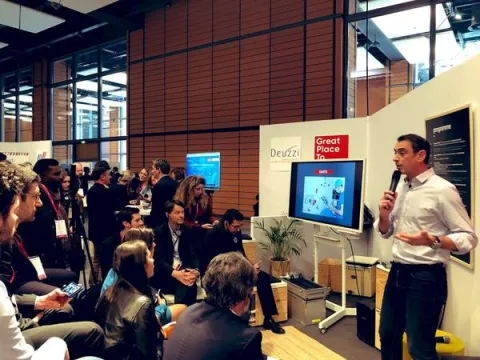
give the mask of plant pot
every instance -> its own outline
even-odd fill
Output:
[[[276,261],[271,259],[270,262],[270,274],[275,277],[279,278],[280,276],[284,276],[291,271],[290,270],[290,259],[289,259],[282,261]]]

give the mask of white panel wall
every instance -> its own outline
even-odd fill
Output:
[[[450,110],[469,103],[476,105],[480,104],[480,56],[445,73],[444,73],[370,117],[368,124],[369,140],[367,171],[368,182],[366,200],[367,204],[373,204],[377,202],[384,189],[388,188],[392,172],[394,168],[392,160],[393,150],[397,136],[406,133],[416,133],[425,137],[425,118]],[[444,322],[444,329],[457,335],[465,341],[470,354],[480,356],[480,252],[477,247],[476,254],[476,268],[474,272],[454,262],[450,262],[448,268],[449,296]],[[385,240],[374,233],[369,253],[384,260],[391,260],[391,240]],[[476,193],[480,194],[480,122],[478,111],[474,111],[475,121],[474,127],[477,140],[474,153],[476,157],[475,164],[475,179]],[[480,229],[480,202],[478,194],[475,200],[475,206],[477,213],[475,224],[476,229]],[[377,216],[378,210],[377,206],[372,206]]]
[[[260,131],[260,167],[259,171],[260,179],[260,216],[277,216],[288,213],[290,177],[290,172],[275,172],[270,170],[270,140],[274,137],[293,137],[298,136],[302,138],[301,161],[314,161],[314,136],[337,135],[349,134],[349,157],[353,159],[361,159],[367,156],[367,125],[365,117],[360,119],[332,120],[261,126]],[[293,257],[292,262],[292,269],[303,274],[307,278],[313,277],[314,269],[313,250],[313,225],[305,223],[303,227],[308,246],[301,257]],[[340,250],[326,245],[319,245],[319,259],[330,257],[340,258]],[[367,235],[359,239],[352,241],[355,255],[367,255]],[[268,271],[268,255],[263,251],[258,251],[257,257],[263,261],[263,269]],[[259,240],[260,234],[254,230],[253,237]],[[351,250],[346,250],[349,257]]]

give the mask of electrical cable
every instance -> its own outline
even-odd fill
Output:
[[[341,234],[332,228],[329,228],[330,230],[339,236],[344,236],[347,240],[349,243],[351,251],[354,264],[354,268],[355,276],[357,291],[358,296],[361,296],[360,289],[358,281],[357,267],[356,265],[355,256],[352,243],[348,236],[344,235]]]

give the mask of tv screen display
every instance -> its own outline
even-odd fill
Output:
[[[206,183],[205,188],[209,190],[220,190],[220,165],[221,165],[219,152],[212,152],[214,153],[209,153],[187,154],[186,163],[186,170],[187,176],[194,175],[200,176],[204,178]]]
[[[343,160],[342,161],[302,162],[296,162],[292,163],[290,190],[289,216],[295,218],[302,219],[359,232],[363,230],[363,194],[364,160]]]

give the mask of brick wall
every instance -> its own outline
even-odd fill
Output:
[[[259,125],[337,118],[341,116],[341,76],[342,18],[334,19],[332,14],[341,12],[340,1],[335,6],[334,1],[240,0],[229,1],[211,0],[179,1],[170,8],[147,14],[144,28],[130,33],[128,37],[129,57],[128,85],[129,139],[128,144],[129,168],[135,170],[151,165],[152,159],[166,157],[173,166],[185,166],[186,153],[220,151],[222,159],[221,178],[221,190],[214,194],[214,211],[219,214],[231,207],[237,207],[248,216],[252,215],[255,196],[258,192]]]

